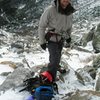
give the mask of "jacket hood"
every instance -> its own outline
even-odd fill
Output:
[[[76,11],[74,7],[73,8],[71,1],[69,4],[65,9],[62,8],[59,1],[61,0],[54,0],[52,3],[52,5],[56,7],[57,11],[62,14],[69,15],[75,12]]]

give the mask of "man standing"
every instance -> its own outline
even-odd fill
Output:
[[[40,19],[38,31],[39,35],[39,39],[40,45],[42,48],[42,49],[46,50],[46,47],[48,47],[49,55],[49,61],[50,61],[48,65],[48,70],[51,74],[53,78],[53,79],[55,82],[57,70],[61,71],[59,72],[64,72],[61,68],[59,64],[60,62],[61,57],[61,53],[63,46],[64,41],[67,40],[65,41],[69,44],[71,41],[71,37],[70,37],[72,25],[72,15],[75,11],[75,9],[73,7],[71,3],[71,0],[54,0],[50,6],[45,10]]]

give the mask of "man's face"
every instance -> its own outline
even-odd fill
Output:
[[[67,6],[70,2],[70,0],[60,0],[60,3],[62,8],[66,8]]]

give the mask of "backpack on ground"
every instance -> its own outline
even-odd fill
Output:
[[[54,96],[54,94],[58,93],[58,88],[57,84],[52,81],[52,77],[50,73],[46,71],[42,72],[44,73],[41,73],[39,77],[36,76],[36,77],[28,79],[24,81],[25,85],[25,88],[19,91],[21,92],[25,90],[30,92],[32,96],[28,98],[30,99],[27,100],[52,100],[52,99]]]

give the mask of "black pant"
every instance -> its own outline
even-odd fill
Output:
[[[48,65],[48,72],[49,70],[52,75],[53,77],[54,82],[55,81],[58,68],[60,61],[61,57],[61,53],[63,46],[63,41],[55,42],[49,41],[48,44],[49,57],[49,61],[50,61]]]

